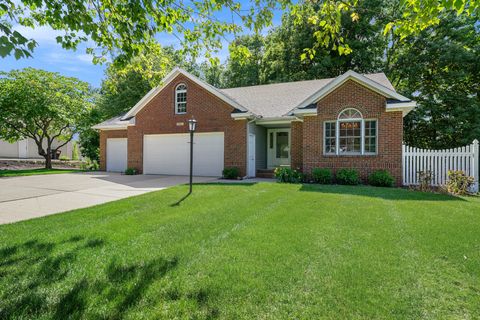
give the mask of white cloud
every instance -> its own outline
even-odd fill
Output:
[[[80,61],[88,63],[92,63],[93,56],[88,54],[78,54],[76,55],[76,59],[78,59]]]
[[[64,49],[63,50],[60,46],[56,46],[56,48],[51,48],[52,50],[44,55],[47,61],[52,64],[60,64],[77,66],[78,64],[91,65],[94,63],[92,61],[93,57],[88,54],[79,54],[72,51],[68,51]]]
[[[17,31],[27,38],[36,40],[40,44],[38,45],[45,44],[49,44],[56,43],[56,37],[62,35],[62,32],[54,30],[47,26],[42,26],[31,28],[19,25],[17,25],[12,28]]]

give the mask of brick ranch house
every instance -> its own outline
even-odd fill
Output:
[[[291,166],[309,174],[314,167],[358,169],[364,179],[372,170],[387,169],[395,178],[398,185],[402,181],[402,155],[403,117],[415,107],[415,102],[397,93],[383,73],[363,75],[350,71],[335,78],[224,89],[218,89],[179,68],[175,68],[164,80],[162,85],[151,90],[127,113],[94,126],[100,133],[100,166],[102,170],[123,172],[126,168],[134,168],[145,174],[187,175],[189,171],[189,147],[188,120],[194,117],[197,121],[194,150],[194,174],[201,176],[220,176],[225,167],[239,167],[242,177],[253,177],[262,172],[280,166]]]

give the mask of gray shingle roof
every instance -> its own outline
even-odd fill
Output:
[[[303,101],[325,86],[335,78],[326,79],[312,80],[273,84],[223,89],[219,90],[246,108],[253,113],[265,117],[279,117],[283,116],[294,108]],[[384,73],[377,73],[373,74],[365,74],[364,76],[391,90],[395,90]]]
[[[133,124],[134,122],[134,118],[132,117],[128,119],[122,120],[122,118],[124,115],[123,113],[122,115],[108,119],[92,127],[95,129],[99,129],[107,127],[124,127],[128,125],[129,124]]]

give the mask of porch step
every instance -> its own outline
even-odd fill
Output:
[[[256,177],[261,178],[274,178],[274,170],[272,169],[258,169],[256,175]]]

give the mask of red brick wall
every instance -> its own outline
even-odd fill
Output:
[[[224,155],[225,167],[234,166],[239,167],[242,175],[246,175],[246,120],[235,120],[230,117],[234,108],[229,105],[182,75],[180,75],[175,79],[145,106],[136,116],[136,124],[128,128],[128,166],[135,168],[141,172],[143,168],[143,134],[188,133],[188,120],[194,117],[197,121],[197,127],[196,132],[224,132],[225,138]],[[175,87],[180,83],[185,83],[187,87],[187,114],[175,115],[174,105],[175,95]]]
[[[291,167],[294,169],[303,169],[303,123],[300,121],[292,121],[291,126],[291,145],[290,149],[291,157]]]
[[[384,97],[368,89],[353,81],[349,80],[317,103],[318,116],[304,116],[303,129],[303,172],[310,173],[313,167],[323,167],[332,168],[334,172],[340,168],[354,168],[360,171],[363,180],[366,181],[368,174],[377,169],[386,169],[395,177],[397,185],[401,184],[402,143],[403,139],[403,121],[402,112],[385,112],[386,101]],[[377,119],[378,130],[377,137],[377,155],[347,156],[323,155],[323,121],[336,120],[339,113],[347,107],[353,107],[362,112],[364,118]]]
[[[106,142],[108,138],[127,138],[127,130],[101,130],[100,133],[100,170],[106,171]]]

